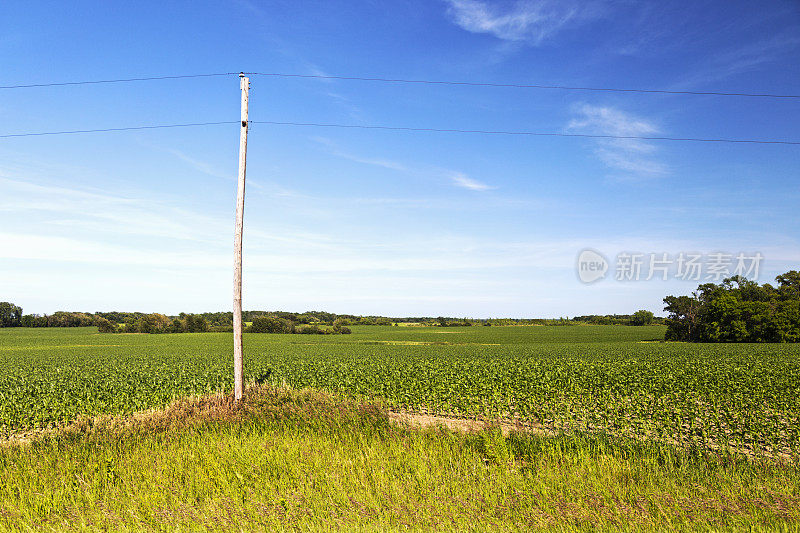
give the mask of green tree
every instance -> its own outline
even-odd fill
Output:
[[[23,315],[20,322],[21,327],[41,327],[40,323],[40,319],[43,318],[33,314]],[[46,318],[42,321],[46,324]]]
[[[248,332],[257,333],[294,333],[294,324],[289,320],[272,316],[254,317],[251,325],[247,330]]]
[[[664,299],[665,309],[670,313],[667,322],[668,327],[666,339],[700,342],[800,342],[800,271],[791,271],[776,277],[777,289],[769,284],[759,285],[740,276],[728,277],[719,284],[708,283],[702,285],[690,296],[669,296]]]
[[[665,305],[664,310],[669,313],[667,321],[668,328],[665,336],[666,340],[695,340],[697,331],[699,328],[699,322],[698,317],[701,305],[694,293],[692,296],[668,296],[663,299]]]
[[[653,313],[647,310],[639,310],[632,315],[630,323],[635,326],[640,326],[652,324],[654,317]]]
[[[793,270],[778,276],[777,275],[776,280],[779,284],[778,291],[782,299],[792,300],[796,300],[800,299],[800,272]]]
[[[207,332],[209,328],[208,322],[200,315],[188,314],[190,315],[186,315],[184,328],[186,332],[196,333],[197,332]]]
[[[22,314],[22,308],[9,302],[0,302],[0,327],[19,327],[20,325]]]
[[[98,333],[115,333],[117,330],[117,326],[110,321],[102,317],[96,317],[96,324],[98,328]]]
[[[145,315],[136,321],[135,331],[139,333],[156,333],[156,321],[154,315]]]

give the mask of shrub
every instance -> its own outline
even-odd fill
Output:
[[[47,317],[47,327],[84,327],[94,325],[94,318],[86,313],[58,311]]]
[[[344,319],[336,319],[333,324],[333,333],[338,334],[349,334],[352,332],[348,326],[347,328],[348,321]]]
[[[258,333],[293,333],[295,330],[294,323],[289,320],[272,316],[264,316],[260,317],[255,317],[252,322],[251,326],[247,328],[247,332]]]
[[[110,321],[106,319],[101,317],[97,317],[95,322],[99,333],[115,333],[117,330],[117,326]]]
[[[325,331],[320,328],[316,325],[307,325],[297,329],[296,332],[302,334],[325,334]]]

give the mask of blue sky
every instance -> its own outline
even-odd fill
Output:
[[[689,293],[698,280],[615,281],[614,258],[621,252],[661,253],[762,253],[760,282],[800,265],[800,148],[793,146],[506,136],[252,125],[249,140],[245,243],[245,309],[322,310],[355,314],[554,317],[596,313],[661,312],[663,295]],[[800,94],[800,4],[792,1],[738,2],[529,1],[277,2],[242,0],[235,2],[4,2],[0,7],[0,85],[237,71],[672,90]],[[231,309],[232,239],[238,145],[236,124],[196,128],[0,139],[0,296],[36,313],[71,310],[209,311]],[[799,140],[799,100],[404,84],[252,76],[250,120],[625,135]],[[234,76],[112,84],[0,90],[0,134],[210,121],[239,120],[239,83]],[[587,286],[576,276],[576,257],[585,247],[600,251],[612,263],[607,278]]]

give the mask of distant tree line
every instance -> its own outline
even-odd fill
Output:
[[[593,325],[621,325],[640,326],[665,323],[665,319],[661,317],[656,317],[651,311],[643,310],[639,310],[632,314],[594,315],[576,316],[572,318],[572,322]]]
[[[23,314],[22,308],[10,302],[0,302],[0,327],[31,327],[36,328],[59,327],[80,327],[97,326],[100,333],[146,333],[150,334],[169,333],[233,332],[232,312],[222,312],[193,314],[181,313],[176,316],[169,316],[158,313],[124,312],[117,311],[92,313],[59,311],[49,315]],[[380,323],[391,324],[391,320],[381,317],[360,317],[352,315],[339,315],[316,311],[303,313],[248,311],[243,313],[243,321],[252,323],[245,331],[256,332],[312,334],[350,334],[349,324],[377,324],[376,318],[383,318]]]
[[[569,324],[569,320],[565,318],[553,319],[530,319],[496,318],[481,319],[469,318],[459,318],[443,317],[441,316],[434,319],[424,317],[413,320],[417,323],[424,325],[443,327],[460,327],[483,326],[505,326],[528,325],[564,325]]]
[[[664,323],[664,318],[656,317],[651,311],[640,310],[631,315],[593,315],[577,316],[570,319],[566,318],[540,319],[535,318],[529,319],[496,318],[480,319],[465,318],[461,319],[445,317],[439,317],[435,319],[425,318],[414,319],[414,321],[424,325],[447,327],[492,326],[518,326],[527,325],[564,326],[580,324],[599,325],[628,325],[637,326]]]
[[[577,316],[570,319],[564,317],[549,319],[523,319],[501,318],[477,319],[457,319],[445,317],[439,317],[434,320],[428,319],[417,319],[421,324],[445,327],[486,326],[515,326],[528,325],[563,326],[580,324],[599,325],[627,325],[638,326],[664,323],[664,318],[656,317],[651,311],[640,310],[631,315],[593,315]]]
[[[170,317],[157,313],[146,314],[140,313],[133,313],[118,318],[123,318],[123,322],[115,322],[103,316],[106,313],[97,313],[94,322],[100,333],[145,333],[149,334],[168,333],[198,333],[207,332],[212,330],[207,320],[199,315],[181,313],[178,317]]]
[[[59,311],[49,315],[40,315],[34,314],[22,315],[22,308],[8,302],[0,302],[0,327],[82,327],[94,325],[94,316],[88,313],[68,312]]]
[[[793,270],[776,277],[777,287],[767,283],[762,285],[739,276],[724,279],[720,284],[709,283],[700,285],[690,296],[668,296],[664,298],[665,310],[669,312],[666,340],[701,342],[800,342],[800,272]]]
[[[317,324],[297,324],[293,320],[273,315],[274,316],[262,316],[254,317],[251,325],[244,331],[252,333],[306,334],[351,334],[351,329],[344,324],[346,320],[340,319],[334,320],[331,326],[321,326]]]
[[[546,319],[498,318],[483,319],[444,317],[401,317],[365,316],[329,313],[322,311],[308,311],[301,313],[278,311],[262,311],[252,310],[243,312],[243,322],[252,323],[247,330],[251,332],[302,333],[312,334],[343,333],[354,325],[387,326],[403,324],[448,327],[539,325],[609,324],[644,325],[663,321],[647,311],[639,311],[631,315],[592,315],[569,318]],[[20,307],[8,302],[1,302],[0,307],[0,327],[83,327],[95,325],[103,332],[134,333],[232,332],[232,312],[212,312],[193,314],[182,313],[176,316],[169,316],[157,313],[125,312],[116,311],[91,313],[58,311],[50,315],[23,315]],[[262,320],[256,326],[256,320],[268,318],[269,325]]]
[[[80,327],[97,326],[100,332],[113,333],[162,333],[203,332],[224,329],[217,326],[211,326],[201,315],[188,315],[183,313],[175,318],[156,313],[102,312],[93,313],[59,311],[49,315],[40,315],[34,314],[22,315],[22,308],[6,302],[0,302],[0,326],[5,327],[20,327],[41,328],[64,327]]]

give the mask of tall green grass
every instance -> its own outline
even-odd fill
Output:
[[[598,434],[538,435],[515,433],[505,436],[495,427],[468,436],[439,429],[421,431],[395,425],[380,407],[313,391],[294,391],[266,386],[249,390],[240,407],[223,395],[177,402],[166,410],[135,417],[85,419],[24,445],[7,445],[0,449],[0,528],[42,530],[365,530],[369,531],[426,530],[496,531],[501,530],[633,530],[762,528],[769,530],[797,529],[800,519],[800,472],[797,465],[714,456],[700,450],[677,449],[665,444],[610,439]]]

